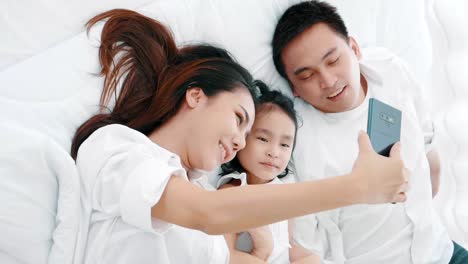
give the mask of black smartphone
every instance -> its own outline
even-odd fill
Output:
[[[401,118],[402,114],[401,111],[385,103],[374,98],[370,98],[369,103],[368,115],[367,132],[374,150],[381,155],[389,157],[391,148],[396,142],[400,141],[401,125]]]

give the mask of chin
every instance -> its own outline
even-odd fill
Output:
[[[268,173],[264,175],[259,176],[259,178],[263,181],[268,181],[268,182],[274,179],[275,177],[276,179],[276,175],[277,175],[275,171],[274,175],[271,175],[271,173]]]

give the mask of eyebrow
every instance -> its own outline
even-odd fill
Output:
[[[273,133],[270,130],[262,128],[259,128],[254,131],[257,132],[268,134],[266,135],[271,136],[272,136]],[[281,138],[285,140],[289,140],[291,141],[293,140],[293,136],[287,135],[282,135]]]
[[[337,50],[337,47],[334,47],[330,49],[325,53],[326,54],[322,56],[321,61],[325,60],[326,58]],[[308,68],[310,67],[302,67],[294,71],[294,75],[298,75],[303,72],[310,69]]]

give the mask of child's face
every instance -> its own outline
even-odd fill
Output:
[[[271,109],[268,105],[267,110],[261,111],[257,115],[251,131],[247,137],[246,142],[246,147],[238,153],[238,158],[247,173],[249,183],[256,184],[269,182],[283,172],[287,166],[291,156],[295,133],[295,124],[287,114],[274,105]]]

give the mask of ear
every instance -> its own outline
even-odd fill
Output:
[[[362,54],[360,50],[360,48],[357,42],[354,38],[350,36],[349,39],[349,45],[355,54],[358,60],[360,60],[362,58]]]
[[[300,97],[297,93],[295,88],[293,86],[292,88],[293,96],[296,97]]]
[[[187,90],[185,96],[186,102],[189,108],[195,108],[202,104],[206,101],[207,97],[201,88],[197,87],[195,87]]]
[[[294,97],[299,97],[299,95],[298,95],[296,90],[293,84],[288,80],[288,84],[289,84],[291,90]]]

